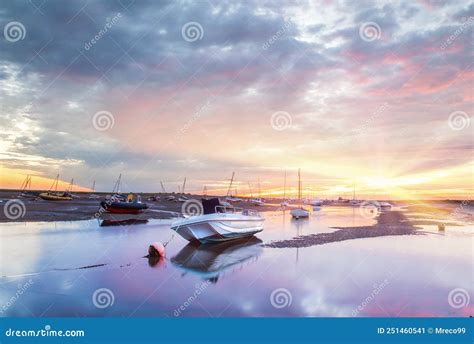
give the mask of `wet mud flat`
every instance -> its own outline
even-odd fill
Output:
[[[274,241],[264,245],[265,247],[278,248],[296,248],[307,247],[326,244],[336,242],[365,238],[388,236],[411,235],[419,234],[418,229],[410,222],[402,211],[389,211],[385,212],[381,212],[378,216],[376,225],[371,226],[349,227],[334,227],[339,230],[329,233],[323,233],[313,234],[295,237],[287,240]]]

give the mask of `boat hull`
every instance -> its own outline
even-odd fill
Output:
[[[259,216],[253,216],[237,217],[225,214],[212,214],[208,215],[197,216],[175,222],[171,228],[187,240],[192,242],[197,241],[201,243],[220,242],[242,238],[251,236],[262,231],[264,219]]]
[[[309,217],[309,211],[306,210],[301,208],[296,208],[298,209],[292,209],[291,212],[292,217],[296,219],[302,218],[306,218]]]
[[[117,214],[138,214],[144,210],[148,209],[148,205],[144,203],[124,202],[114,202],[109,204],[106,200],[101,202],[101,207],[105,209],[107,212]]]
[[[72,200],[72,197],[68,196],[55,195],[53,194],[42,193],[38,195],[41,199],[51,201],[68,201]]]

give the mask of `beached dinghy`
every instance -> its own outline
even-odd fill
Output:
[[[264,218],[260,216],[257,212],[250,210],[245,210],[238,208],[227,208],[221,205],[218,198],[214,198],[208,200],[202,199],[202,206],[203,214],[190,217],[176,221],[172,224],[171,229],[175,231],[188,241],[198,241],[202,243],[214,242],[218,242],[251,236],[263,230],[263,224]]]

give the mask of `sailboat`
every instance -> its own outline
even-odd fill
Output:
[[[29,175],[28,174],[26,178],[23,182],[20,188],[21,191],[20,192],[19,197],[24,198],[35,198],[39,195],[36,193],[31,191],[31,176]]]
[[[353,184],[353,196],[351,201],[350,202],[351,205],[354,206],[359,206],[360,204],[360,202],[356,199],[355,192],[355,181]]]
[[[177,202],[185,202],[189,200],[189,198],[184,195],[185,186],[186,184],[186,179],[187,179],[185,176],[182,188],[180,192],[181,194],[179,197],[178,195]]]
[[[55,201],[67,201],[72,200],[72,197],[68,189],[72,187],[71,183],[68,188],[63,192],[59,192],[57,191],[59,178],[59,174],[58,174],[55,179],[52,185],[48,191],[43,193],[40,193],[38,196],[44,200]]]
[[[92,191],[93,193],[89,195],[89,198],[92,199],[97,199],[101,197],[93,192],[95,192],[95,185],[96,181],[94,179],[92,187]]]
[[[236,192],[234,192],[234,196],[231,195],[231,191],[232,185],[234,180],[235,172],[233,172],[232,175],[226,196],[224,200],[224,202],[238,202],[242,201],[242,199],[235,197]],[[221,203],[223,202],[221,199]]]
[[[288,200],[286,200],[286,172],[285,170],[284,177],[284,188],[283,201],[279,204],[283,207],[287,207],[289,204]]]
[[[309,211],[303,208],[302,205],[302,189],[301,176],[300,169],[298,169],[298,195],[299,207],[291,210],[291,214],[293,218],[297,219],[301,218],[305,218],[309,217]]]
[[[264,206],[265,204],[261,197],[261,191],[260,184],[260,180],[258,180],[258,184],[259,196],[258,198],[253,198],[253,197],[248,201],[252,204],[250,205],[259,206]],[[250,188],[250,183],[249,186]]]
[[[115,184],[112,192],[112,196],[109,195],[104,201],[100,202],[100,207],[106,211],[101,214],[102,219],[107,213],[120,214],[138,214],[145,210],[149,208],[149,207],[146,203],[142,203],[140,195],[138,195],[131,193],[127,195],[120,194],[120,189],[121,179],[122,175],[120,174]]]

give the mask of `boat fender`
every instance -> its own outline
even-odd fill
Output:
[[[150,257],[164,257],[165,253],[165,246],[160,242],[153,242],[149,247],[148,252]]]

